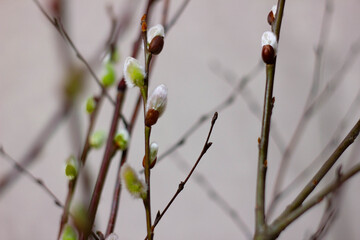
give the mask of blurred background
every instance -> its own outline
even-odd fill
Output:
[[[265,83],[265,66],[260,60],[262,32],[269,30],[267,15],[275,1],[251,1],[239,0],[217,1],[198,0],[189,2],[179,19],[166,35],[163,52],[157,58],[151,76],[150,91],[162,82],[170,89],[167,109],[152,131],[152,140],[158,142],[160,155],[172,146],[205,114],[211,117],[214,110],[219,111],[219,117],[211,137],[213,144],[200,163],[193,177],[155,229],[155,239],[247,239],[248,231],[253,234],[256,173],[258,153],[257,139],[260,135],[261,125],[260,121]],[[303,130],[284,175],[282,190],[320,154],[330,140],[334,143],[318,162],[323,162],[360,117],[360,102],[355,100],[359,91],[360,62],[359,58],[360,34],[358,29],[360,0],[332,1],[320,0],[286,1],[278,53],[274,92],[276,100],[272,117],[274,127],[269,147],[266,198],[269,207],[283,153],[293,135],[302,115],[312,83],[315,69],[320,69],[318,95],[330,81],[335,88],[329,90],[325,101],[313,111]],[[63,203],[67,192],[67,180],[63,171],[65,161],[71,153],[77,155],[84,140],[89,121],[84,107],[87,98],[100,93],[100,89],[71,49],[41,12],[32,0],[0,0],[0,145],[17,161],[23,158],[52,118],[56,119],[64,98],[63,89],[71,67],[83,69],[85,76],[80,93],[66,119],[59,123],[38,157],[28,168],[36,176],[42,179]],[[77,0],[64,2],[64,26],[79,51],[92,65],[97,74],[101,76],[100,58],[112,27],[107,6],[112,6],[115,15],[120,18],[130,13],[127,30],[121,33],[118,43],[120,59],[116,69],[121,77],[124,59],[131,54],[132,45],[138,34],[140,21],[146,1],[114,1]],[[0,194],[0,231],[3,239],[56,239],[62,212],[41,188],[22,174],[16,182]],[[210,118],[189,134],[184,145],[158,163],[152,171],[152,209],[154,218],[157,211],[163,209],[184,179],[200,153],[210,126]],[[359,239],[360,195],[359,191],[360,177],[355,176],[335,198],[336,218],[325,239]],[[143,239],[146,233],[145,216],[142,202],[131,197],[127,191],[123,191],[115,232],[123,239]],[[308,239],[317,229],[326,205],[324,201],[296,221],[281,234],[279,239]],[[106,181],[96,219],[96,228],[105,232],[119,159],[119,152],[113,159]],[[140,113],[131,141],[128,161],[135,169],[140,170],[143,156],[143,117]],[[105,99],[95,129],[108,132],[114,107]],[[86,166],[92,176],[91,184],[95,183],[104,149],[90,151]],[[307,174],[273,210],[272,219],[282,211],[311,177]],[[357,140],[339,160],[345,170],[360,161]],[[137,89],[128,89],[123,115],[130,118],[138,93]],[[155,3],[149,26],[155,25],[161,21],[164,0]],[[168,20],[172,18],[184,1],[170,1]],[[0,177],[4,175],[14,167],[1,156]],[[316,49],[321,35],[323,36],[320,68],[316,67]],[[319,189],[335,178],[336,165],[320,185]],[[54,6],[50,0],[40,2],[49,14],[53,14]],[[83,201],[79,183],[74,203]],[[116,90],[114,86],[109,92],[114,98]],[[318,164],[311,168],[310,175],[318,168]],[[326,24],[321,22],[326,13]],[[241,81],[241,91],[236,90]],[[226,101],[232,96],[233,101]]]

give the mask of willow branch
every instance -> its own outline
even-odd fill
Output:
[[[162,212],[158,212],[156,217],[154,221],[154,225],[152,226],[152,230],[154,230],[157,225],[174,201],[184,188],[186,184],[192,175],[195,170],[197,166],[200,162],[202,158],[210,147],[211,147],[212,143],[213,142],[209,142],[209,141],[213,128],[218,116],[217,112],[214,113],[211,123],[210,131],[209,129],[208,135],[202,150],[197,160],[187,176],[184,181],[181,181],[179,185],[177,190],[167,205]]]
[[[282,231],[294,221],[303,214],[311,208],[318,204],[330,193],[338,189],[341,185],[360,171],[360,164],[357,164],[344,174],[340,175],[335,181],[327,186],[306,202],[290,213],[281,217],[274,221],[274,222],[270,227],[270,231],[272,235],[279,235],[281,231]]]
[[[256,193],[255,216],[255,235],[254,239],[261,239],[266,232],[265,209],[265,195],[267,163],[267,156],[269,140],[270,127],[272,111],[274,102],[273,94],[274,78],[275,74],[276,58],[273,64],[266,64],[266,81],[264,101],[263,115],[261,132],[259,144],[259,153],[257,175]],[[274,34],[275,34],[278,42],[280,38],[280,32],[283,15],[284,8],[285,4],[285,0],[279,0],[277,6],[277,11],[274,24],[272,26]]]
[[[277,219],[276,221],[279,221],[279,219],[283,219],[302,205],[304,201],[316,187],[322,179],[329,171],[339,158],[345,151],[355,140],[359,134],[360,130],[360,119],[358,121],[348,134],[328,159],[322,166],[314,176],[303,189],[296,197],[287,207],[283,212]]]

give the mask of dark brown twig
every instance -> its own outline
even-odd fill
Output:
[[[174,201],[184,188],[186,184],[190,178],[200,161],[212,144],[213,143],[209,141],[213,128],[218,116],[217,112],[214,113],[211,123],[210,131],[209,129],[208,135],[202,150],[197,160],[187,176],[184,181],[181,181],[176,192],[171,199],[167,205],[161,213],[159,211],[157,214],[152,227],[153,231],[157,225]]]
[[[102,101],[104,97],[104,92],[102,92],[100,96],[96,98],[96,104],[95,108],[91,114],[88,128],[84,144],[83,149],[78,159],[80,159],[79,161],[79,165],[80,167],[77,176],[73,179],[68,181],[68,191],[66,199],[65,204],[64,210],[61,219],[60,226],[58,235],[58,239],[60,239],[62,231],[64,227],[68,220],[68,218],[71,202],[72,201],[77,182],[79,176],[82,168],[83,168],[86,162],[87,156],[91,148],[89,143],[89,139],[90,137],[96,122],[97,117],[101,106]]]

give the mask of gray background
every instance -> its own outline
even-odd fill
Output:
[[[223,75],[238,82],[240,77],[249,72],[258,64],[261,49],[260,40],[262,33],[269,29],[266,17],[274,1],[255,1],[233,0],[223,1],[193,0],[166,38],[164,50],[158,58],[151,79],[150,90],[160,83],[165,83],[169,89],[169,100],[166,112],[153,129],[152,139],[160,144],[160,154],[175,142],[204,113],[211,111],[231,93],[233,87],[213,72],[224,71]],[[0,0],[0,144],[16,159],[20,159],[49,118],[56,110],[61,97],[61,90],[64,69],[59,52],[61,41],[59,35],[30,0]],[[260,133],[260,122],[250,111],[245,101],[239,96],[232,105],[221,112],[212,137],[213,144],[196,171],[204,175],[221,196],[234,208],[252,231],[254,224],[254,206],[257,158],[257,139]],[[318,40],[325,1],[306,0],[302,1],[286,1],[278,58],[274,94],[276,98],[273,119],[286,142],[288,142],[301,115],[311,83],[314,64],[314,49]],[[246,239],[230,218],[217,206],[194,180],[190,179],[189,183],[157,227],[155,233],[156,239]],[[23,176],[0,200],[0,230],[2,239],[54,239],[57,234],[61,212],[38,186]],[[327,103],[313,117],[292,159],[286,178],[287,183],[316,156],[327,142],[354,98],[359,88],[360,63],[357,57],[347,72],[344,80]],[[75,0],[69,4],[69,34],[85,57],[90,59],[106,38],[110,27],[105,8],[106,3],[113,3],[117,14],[124,1]],[[326,47],[321,88],[334,74],[344,61],[351,44],[359,39],[360,1],[356,0],[335,1],[329,36]],[[152,174],[152,204],[153,214],[164,207],[176,190],[178,184],[185,176],[180,160],[184,159],[190,165],[194,163],[201,149],[209,127],[208,121],[188,139],[186,144],[156,167]],[[28,169],[43,180],[63,201],[68,188],[63,172],[64,160],[72,153],[77,153],[70,138],[69,122],[61,125],[40,156],[37,163]],[[359,239],[360,231],[358,225],[360,213],[359,177],[355,177],[344,189],[340,215],[326,239]],[[145,215],[141,201],[132,199],[127,192],[123,191],[116,231],[123,239],[142,239],[145,235]],[[321,204],[303,216],[281,234],[280,239],[303,239],[316,229],[325,205]],[[117,154],[110,168],[97,217],[97,229],[105,230],[110,207],[113,185],[119,157]],[[131,51],[131,44],[137,33],[138,24],[145,0],[141,2],[131,23],[131,29],[119,44],[121,59],[116,71],[121,74],[123,61]],[[142,118],[140,114],[131,144],[129,160],[133,168],[140,169],[143,153]],[[281,157],[274,143],[270,142],[268,165],[267,201],[271,198],[272,188]],[[91,77],[87,77],[87,87],[78,103],[78,109],[81,120],[81,130],[84,137],[88,123],[84,109],[85,98],[100,91]],[[263,100],[265,74],[264,67],[248,85],[247,89],[260,105]],[[113,108],[107,101],[103,108],[96,128],[108,130]],[[87,162],[95,175],[104,151],[92,151]],[[125,114],[129,116],[137,93],[137,89],[129,89]],[[357,120],[360,112],[358,108],[351,116],[342,137]],[[161,5],[159,0],[151,25],[160,21]],[[1,160],[0,176],[12,167],[5,161]],[[171,1],[170,18],[182,1]],[[275,213],[281,212],[293,195],[283,201]],[[345,153],[341,159],[346,169],[349,154]],[[333,179],[333,170],[325,182]]]

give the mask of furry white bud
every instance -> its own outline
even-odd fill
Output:
[[[144,68],[136,59],[131,57],[127,57],[124,64],[124,74],[126,83],[128,87],[135,87],[133,86],[143,87],[144,83],[144,79],[146,75],[145,69]]]

